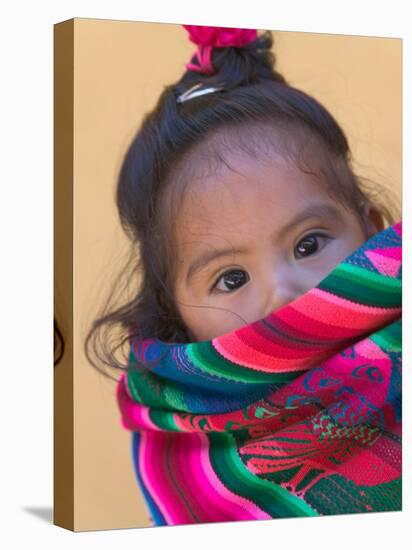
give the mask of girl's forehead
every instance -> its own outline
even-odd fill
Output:
[[[253,225],[255,227],[261,225],[263,229],[267,223],[282,223],[310,202],[330,202],[330,198],[313,174],[304,172],[287,160],[278,155],[262,158],[243,155],[239,153],[231,153],[226,156],[225,163],[211,175],[195,178],[187,182],[184,198],[177,214],[176,225],[178,237],[184,238],[188,233],[211,231],[239,230]]]
[[[242,124],[235,126],[225,126],[214,131],[192,146],[172,167],[171,179],[183,183],[190,183],[191,188],[195,182],[200,182],[203,186],[206,181],[213,182],[225,169],[240,170],[252,161],[257,161],[261,164],[275,160],[281,163],[289,162],[291,166],[304,163],[312,165],[316,151],[319,153],[323,148],[317,137],[308,129],[292,124],[256,121],[246,124]]]
[[[326,190],[323,161],[323,148],[319,141],[308,132],[288,131],[293,129],[260,124],[251,128],[217,132],[192,148],[187,153],[173,168],[169,182],[165,190],[163,205],[165,217],[168,221],[173,245],[180,246],[190,238],[208,234],[225,235],[228,231],[249,232],[253,229],[276,223],[283,224],[309,199],[331,200]]]
[[[235,204],[252,199],[258,200],[269,199],[277,203],[289,200],[295,193],[305,191],[309,193],[315,191],[326,194],[320,184],[321,175],[313,171],[302,170],[296,163],[274,152],[271,156],[256,156],[246,155],[241,152],[227,152],[221,155],[220,163],[209,170],[201,170],[186,179],[182,208],[188,207],[192,210],[208,207],[214,210],[227,201],[231,201]]]

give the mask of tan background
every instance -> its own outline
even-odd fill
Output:
[[[118,222],[114,201],[115,184],[122,156],[139,125],[142,115],[153,107],[162,88],[179,77],[196,47],[188,41],[186,32],[181,26],[170,24],[84,19],[75,18],[74,24],[74,314],[74,530],[109,529],[149,525],[148,514],[138,489],[131,460],[130,434],[122,428],[114,395],[114,385],[94,370],[83,355],[83,339],[95,313],[107,296],[112,278],[121,267],[127,244]],[[391,188],[399,205],[401,193],[401,39],[341,36],[288,32],[274,32],[278,68],[292,84],[314,95],[333,113],[347,133],[358,168],[367,175]]]

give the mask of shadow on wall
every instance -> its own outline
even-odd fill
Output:
[[[44,521],[51,524],[52,523],[53,515],[52,508],[50,507],[41,507],[29,506],[31,507],[26,507],[22,508],[23,510],[24,511],[35,516]]]

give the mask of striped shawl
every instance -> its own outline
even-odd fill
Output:
[[[129,369],[120,379],[116,388],[123,428],[132,431],[132,455],[137,480],[155,525],[170,525],[401,510],[401,351],[402,273],[401,221],[375,235],[333,269],[319,284],[297,299],[260,320],[212,340],[194,343],[165,343],[151,339],[139,342],[130,337]],[[138,363],[145,365],[138,370],[131,369]]]

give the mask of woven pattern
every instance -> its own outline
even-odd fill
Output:
[[[401,221],[375,235],[331,271],[316,287],[261,320],[209,341],[186,344],[163,343],[152,339],[137,343],[131,336],[129,361],[131,367],[141,362],[146,365],[139,370],[127,370],[118,383],[117,396],[124,428],[132,431],[132,453],[137,479],[155,524],[166,525],[401,510],[401,354],[402,272]]]

